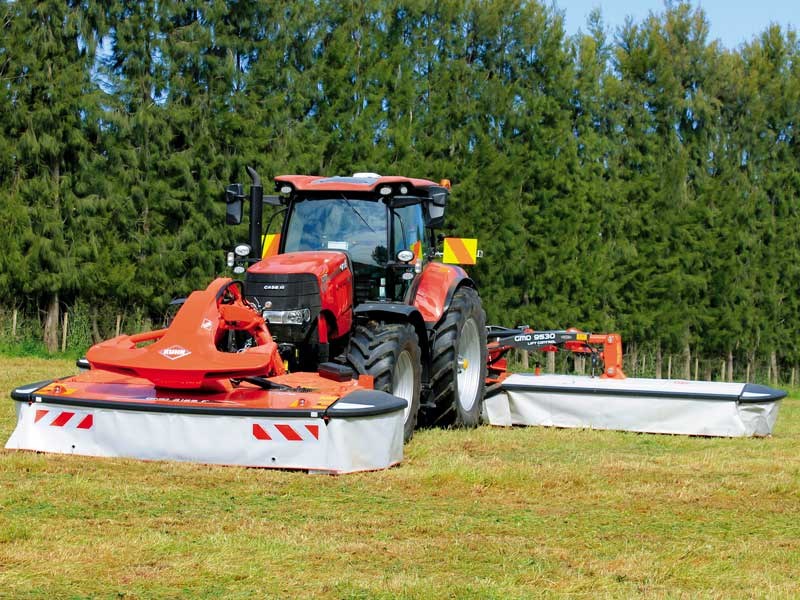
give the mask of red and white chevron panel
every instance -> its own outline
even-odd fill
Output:
[[[87,430],[93,428],[93,416],[91,413],[77,416],[74,411],[60,410],[36,409],[34,416],[34,423],[39,423],[53,427],[73,427],[77,429]]]
[[[319,440],[320,432],[320,427],[316,424],[308,424],[299,426],[286,423],[277,423],[263,422],[253,424],[252,431],[254,437],[259,440],[266,441],[280,441],[315,442]]]

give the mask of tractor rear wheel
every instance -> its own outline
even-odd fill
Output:
[[[480,423],[487,368],[487,339],[484,313],[479,295],[473,288],[463,287],[456,291],[448,311],[436,329],[432,353],[431,384],[433,399],[433,408],[425,414],[428,424],[453,425],[460,427],[475,427]]]
[[[374,389],[386,392],[405,399],[408,403],[404,415],[404,442],[410,441],[416,425],[420,402],[421,372],[421,353],[417,333],[411,324],[385,324],[371,321],[363,325],[358,325],[351,339],[347,355],[347,360],[359,374],[371,375],[374,379]]]

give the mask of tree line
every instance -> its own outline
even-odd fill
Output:
[[[60,314],[80,304],[89,312],[94,338],[113,332],[113,315],[137,313],[156,320],[170,301],[225,271],[223,251],[246,232],[225,227],[220,195],[225,184],[245,179],[245,165],[253,165],[265,178],[284,173],[348,174],[361,170],[453,181],[446,232],[479,239],[486,256],[473,270],[491,322],[549,328],[576,326],[595,331],[619,331],[633,346],[683,356],[687,364],[697,356],[740,364],[761,360],[783,369],[799,362],[800,235],[800,45],[795,31],[773,25],[739,48],[729,50],[710,38],[707,15],[687,2],[667,2],[661,11],[610,32],[596,11],[576,36],[565,34],[562,14],[548,3],[519,0],[394,0],[253,2],[18,0],[0,8],[0,304],[41,320],[49,347],[57,345]]]

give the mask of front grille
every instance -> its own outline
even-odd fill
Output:
[[[375,284],[370,276],[356,275],[355,278],[355,287],[354,291],[356,303],[360,303],[377,298],[377,294],[374,289]]]
[[[297,325],[284,325],[270,324],[269,329],[275,341],[286,342],[299,342],[306,341],[315,324],[320,311],[321,304],[320,293],[317,278],[312,274],[279,274],[247,273],[245,280],[245,295],[248,301],[252,302],[259,311],[267,310],[278,311],[308,308],[311,314],[311,321],[301,326]],[[267,307],[267,302],[272,304]]]

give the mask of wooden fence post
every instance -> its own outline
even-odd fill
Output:
[[[17,325],[18,315],[18,310],[15,308],[13,312],[12,319],[12,338],[16,338]]]
[[[662,352],[660,344],[656,348],[655,371],[655,379],[662,379],[663,361]]]
[[[728,378],[727,381],[734,381],[734,366],[733,355],[732,351],[728,351],[727,368],[727,374]]]
[[[777,358],[777,352],[773,350],[770,354],[770,374],[769,383],[777,385],[780,383],[780,376],[778,363]]]
[[[68,332],[69,314],[66,310],[64,313],[63,324],[62,337],[61,350],[62,354],[66,349],[67,338]]]
[[[687,380],[691,380],[691,350],[688,341],[684,344],[683,358],[684,362],[683,369],[683,378]]]

